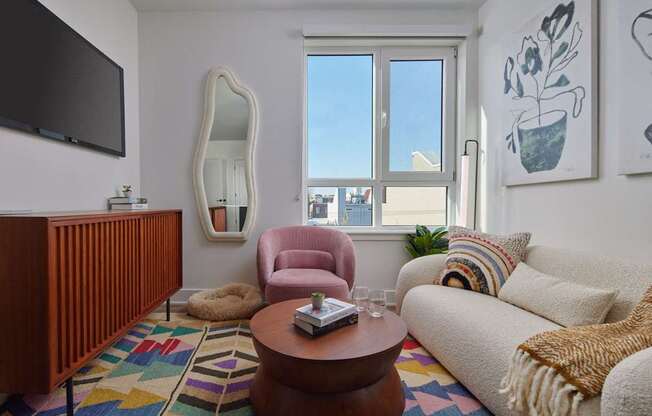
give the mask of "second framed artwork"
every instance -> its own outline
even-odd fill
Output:
[[[618,137],[619,161],[618,174],[629,174],[648,173],[652,172],[652,107],[649,102],[652,95],[652,20],[652,0],[628,0],[618,3],[619,73],[616,78],[619,83],[618,109],[619,115],[619,128],[620,136]]]
[[[507,36],[504,41],[505,59],[503,71],[504,85],[503,115],[504,145],[502,153],[503,184],[507,186],[590,178],[597,177],[597,108],[598,26],[597,4],[595,0],[548,2],[548,7],[525,22],[518,31]]]

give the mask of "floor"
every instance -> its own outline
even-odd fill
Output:
[[[258,364],[247,321],[213,323],[195,319],[186,315],[183,308],[175,307],[171,322],[165,321],[164,309],[153,314],[135,327],[123,338],[80,371],[74,379],[76,415],[87,416],[140,416],[161,415],[206,416],[214,415],[231,416],[254,415],[249,398],[249,388]],[[444,367],[414,340],[410,338],[404,344],[403,349],[395,364],[402,380],[406,399],[405,416],[485,416],[491,414]],[[0,416],[65,415],[65,392],[61,389],[48,395],[12,396],[0,408]]]

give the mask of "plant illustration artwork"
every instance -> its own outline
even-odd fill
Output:
[[[652,9],[644,11],[637,16],[632,23],[631,30],[631,34],[634,41],[646,59],[652,61]],[[652,143],[652,123],[644,130],[643,135],[651,145]]]
[[[519,153],[521,164],[528,174],[554,170],[560,162],[567,140],[569,117],[577,118],[582,114],[586,93],[585,86],[574,84],[567,70],[580,53],[579,47],[583,37],[583,29],[575,18],[575,0],[565,4],[558,4],[551,14],[544,17],[538,29],[522,38],[520,50],[515,55],[507,58],[504,68],[504,94],[510,97],[516,105],[510,110],[513,117],[511,131],[506,135],[507,148],[513,154]]]

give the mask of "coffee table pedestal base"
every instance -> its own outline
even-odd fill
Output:
[[[257,416],[396,416],[402,415],[405,404],[404,396],[399,375],[393,366],[387,375],[374,384],[349,392],[327,393],[314,393],[303,391],[284,385],[266,373],[261,363],[258,369],[250,393],[252,403]]]

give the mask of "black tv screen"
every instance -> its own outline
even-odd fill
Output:
[[[124,93],[123,69],[36,0],[1,0],[0,8],[0,125],[31,132],[42,136],[88,147],[115,155],[125,156]]]

